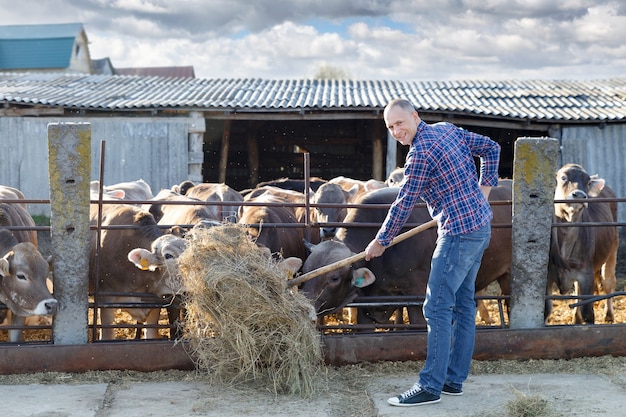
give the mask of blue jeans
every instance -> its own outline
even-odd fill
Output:
[[[476,304],[474,297],[476,277],[479,269],[483,253],[489,244],[491,233],[491,223],[469,234],[439,237],[432,259],[431,268],[423,310],[428,329],[427,346],[427,358],[423,369],[419,375],[419,382],[423,389],[432,394],[439,395],[445,383],[460,390],[469,373],[474,348]]]

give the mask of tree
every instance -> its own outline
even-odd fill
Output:
[[[318,79],[348,79],[352,78],[350,73],[347,70],[327,64],[323,64],[317,68],[313,77],[313,78]]]

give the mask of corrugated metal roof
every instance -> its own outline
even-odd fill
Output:
[[[626,119],[626,78],[581,81],[537,80],[484,81],[476,80],[441,81],[392,81],[292,79],[288,80],[243,79],[203,79],[46,73],[0,73],[0,101],[12,104],[56,106],[92,110],[158,109],[182,109],[206,111],[264,112],[353,111],[381,110],[390,99],[401,97],[411,100],[419,111],[452,113],[503,118],[544,121],[618,121]]]
[[[83,29],[82,24],[77,23],[63,24],[22,25],[0,26],[0,69],[13,70],[59,68],[65,68],[69,66],[75,39]]]

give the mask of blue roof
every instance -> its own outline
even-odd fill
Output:
[[[71,23],[69,24],[23,25],[5,26],[0,26],[0,69],[5,70],[69,68],[75,39],[83,29],[82,23]]]

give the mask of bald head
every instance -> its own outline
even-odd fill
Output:
[[[396,99],[389,102],[385,108],[384,113],[384,118],[386,126],[393,137],[399,142],[404,145],[410,145],[416,134],[420,119],[417,112],[412,104],[407,99]]]

